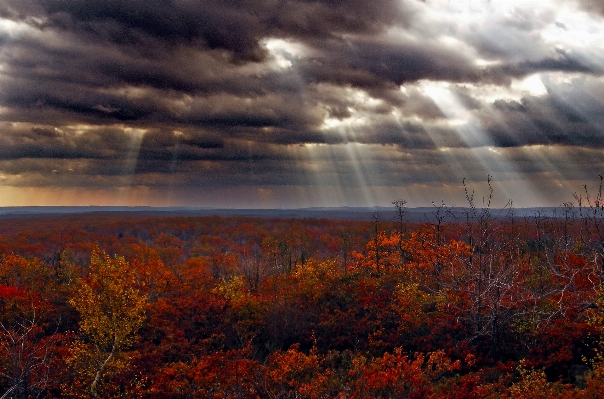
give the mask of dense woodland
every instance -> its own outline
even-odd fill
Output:
[[[516,218],[511,207],[496,211],[474,205],[472,195],[464,217],[447,217],[447,207],[435,207],[430,223],[407,223],[404,202],[396,200],[397,220],[345,221],[318,219],[291,219],[149,216],[129,214],[90,214],[71,216],[8,217],[0,220],[0,398],[394,398],[598,398],[604,390],[604,359],[601,351],[604,337],[604,205],[601,197],[577,196],[575,204],[565,204],[554,217],[538,212],[531,218]]]

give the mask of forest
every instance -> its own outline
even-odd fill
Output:
[[[599,195],[579,194],[574,203],[566,203],[553,215],[537,211],[532,217],[516,217],[511,205],[494,211],[488,203],[475,206],[471,193],[466,211],[453,213],[445,206],[435,206],[430,222],[407,222],[405,201],[394,201],[397,218],[385,220],[377,214],[367,221],[237,217],[180,217],[101,213],[53,216],[3,217],[0,222],[0,398],[599,398],[604,390],[604,203]]]

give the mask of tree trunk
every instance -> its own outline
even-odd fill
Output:
[[[113,358],[116,350],[117,342],[117,334],[114,338],[114,343],[111,351],[109,355],[103,362],[96,372],[95,377],[90,387],[90,393],[93,398],[98,398],[98,393],[97,388],[101,378],[104,370],[107,365]]]

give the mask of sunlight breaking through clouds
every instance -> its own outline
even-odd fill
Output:
[[[257,207],[299,205],[386,205],[402,195],[416,206],[455,197],[463,179],[480,186],[490,174],[500,195],[525,204],[551,205],[604,172],[604,8],[586,0],[509,1],[388,0],[340,2],[288,0],[278,7],[257,2],[221,3],[203,1],[165,6],[128,0],[99,5],[73,0],[42,2],[10,0],[0,3],[0,184],[16,206],[39,201],[32,192],[59,203],[91,202],[97,195],[104,204],[185,204]]]
[[[522,178],[514,164],[508,161],[494,145],[478,119],[467,109],[450,89],[450,85],[445,82],[434,82],[426,81],[421,83],[422,89],[437,105],[447,117],[446,123],[457,133],[465,145],[470,156],[475,158],[479,162],[481,170],[486,174],[496,175],[498,179],[494,181],[494,186],[499,188],[509,199],[513,198],[513,191],[504,183],[508,180],[520,181],[520,189],[524,194],[528,193],[536,199],[536,195],[528,182],[522,182]],[[532,77],[527,79],[521,87],[534,91],[539,91],[539,86]],[[451,156],[450,162],[455,165],[463,162]]]
[[[265,40],[264,41],[264,45],[269,51],[274,58],[274,62],[277,67],[283,69],[291,68],[293,65],[293,61],[304,57],[307,50],[305,48],[303,44],[279,38],[270,38]]]

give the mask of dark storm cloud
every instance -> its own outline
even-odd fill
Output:
[[[335,131],[324,131],[322,141],[317,140],[318,143],[341,144],[352,143],[371,144],[396,145],[406,149],[435,149],[436,145],[423,125],[416,123],[406,122],[402,124],[397,123],[391,120],[385,120],[362,128],[344,135]],[[454,131],[450,130],[437,132],[444,138],[448,138],[448,145],[452,147],[460,145],[455,140]],[[432,130],[436,134],[435,128]]]
[[[275,0],[262,2],[240,1],[180,1],[154,0],[145,2],[112,0],[102,2],[81,0],[45,0],[37,2],[32,1],[10,0],[0,10],[0,14],[12,19],[18,19],[42,28],[69,31],[82,35],[89,40],[113,43],[120,46],[139,46],[149,44],[149,39],[158,39],[169,45],[187,44],[204,48],[226,50],[238,61],[261,61],[266,55],[266,50],[259,44],[260,40],[270,35],[299,38],[326,38],[348,32],[361,33],[375,33],[391,22],[400,21],[404,16],[397,1],[381,0],[369,3],[359,0],[345,2],[324,0],[320,1]]]
[[[39,158],[49,158],[53,159],[102,158],[109,159],[122,157],[120,153],[127,139],[122,130],[112,129],[106,129],[102,131],[79,135],[49,127],[28,127],[24,128],[3,124],[0,139],[0,159]]]
[[[536,61],[526,61],[515,64],[510,64],[497,68],[493,68],[490,72],[493,76],[501,75],[509,77],[520,77],[539,72],[554,72],[577,73],[585,73],[600,74],[604,73],[604,66],[600,65],[590,65],[588,60],[582,60],[580,56],[571,56],[563,51],[558,49],[559,56],[555,58],[547,58]]]
[[[604,1],[602,0],[580,0],[579,2],[580,6],[584,8],[587,11],[592,12],[596,12],[604,15]]]
[[[140,122],[145,123],[173,122],[203,126],[260,126],[289,127],[294,131],[308,131],[321,124],[316,115],[310,119],[303,114],[316,105],[300,97],[310,84],[323,83],[359,87],[385,99],[398,85],[423,79],[475,82],[489,76],[516,76],[554,68],[585,70],[578,62],[571,59],[531,61],[485,71],[479,69],[464,52],[433,40],[385,40],[361,34],[376,34],[393,24],[403,27],[411,15],[397,2],[365,3],[275,1],[271,3],[245,2],[176,2],[156,1],[143,3],[118,1],[101,2],[63,1],[26,2],[8,1],[2,8],[2,14],[27,23],[57,36],[53,42],[41,37],[13,38],[5,64],[8,70],[1,101],[10,108],[64,111],[66,120],[80,119],[88,123]],[[301,40],[312,50],[309,56],[296,61],[295,68],[283,71],[245,71],[240,64],[231,65],[220,56],[207,53],[203,49],[221,49],[252,65],[267,58],[266,54],[259,58],[252,54],[267,53],[261,41],[271,35]],[[166,99],[177,97],[174,91],[207,99],[212,105],[193,106],[189,112],[174,108]],[[152,88],[158,89],[134,98],[125,91],[111,90],[119,87]],[[241,107],[235,98],[207,98],[212,94],[226,93],[255,103]],[[329,111],[342,118],[349,110],[340,106]],[[257,100],[269,93],[275,93],[273,104]],[[215,108],[226,100],[229,107]]]
[[[555,85],[550,82],[545,82],[548,88],[548,95],[536,97],[525,97],[520,102],[500,100],[494,103],[494,113],[484,112],[481,116],[491,138],[497,146],[508,147],[530,145],[558,145],[582,147],[604,148],[604,84],[590,80],[576,79],[573,84]]]
[[[300,69],[310,82],[331,83],[338,85],[350,85],[362,88],[375,89],[383,87],[393,89],[404,83],[428,78],[441,80],[458,81],[477,81],[480,74],[476,67],[471,65],[471,60],[459,53],[454,48],[432,43],[431,47],[423,43],[387,43],[366,40],[350,41],[339,40],[324,43],[320,50],[321,54],[306,60],[300,65]]]
[[[489,173],[485,165],[509,174],[515,161],[525,173],[542,172],[541,167],[517,155],[511,163],[497,162],[482,148],[501,147],[510,153],[531,145],[553,145],[565,151],[578,148],[604,148],[603,58],[597,54],[602,48],[575,34],[585,20],[592,25],[586,31],[595,38],[602,30],[603,1],[568,1],[561,3],[589,12],[575,21],[558,12],[553,1],[531,8],[511,2],[460,2],[405,0],[332,0],[204,1],[174,0],[127,1],[49,0],[6,0],[0,3],[0,169],[14,185],[105,186],[304,185],[324,181],[340,184],[435,182]],[[524,79],[538,74],[546,91],[519,89]],[[505,93],[489,98],[488,91]]]
[[[0,137],[0,159],[39,158],[66,159],[104,159],[108,160],[123,159],[135,159],[139,157],[164,160],[183,159],[217,159],[216,154],[212,154],[211,150],[221,150],[224,146],[224,140],[217,134],[209,132],[188,132],[160,131],[156,130],[141,134],[140,143],[121,128],[111,127],[89,130],[85,132],[76,132],[72,130],[64,130],[48,127],[34,127],[16,128],[6,124],[1,126],[3,133]],[[232,155],[224,154],[225,158],[232,158]]]
[[[575,113],[565,108],[560,112],[560,104],[554,101],[542,103],[538,101],[525,101],[525,104],[515,104],[503,102],[496,103],[496,107],[507,120],[506,125],[499,125],[487,130],[495,145],[502,147],[513,147],[527,145],[559,145],[585,147],[604,147],[604,133],[601,127],[595,126],[579,113]]]
[[[456,54],[455,50],[433,45],[383,43],[365,40],[342,40],[344,34],[378,33],[392,23],[402,24],[406,17],[397,1],[372,2],[370,6],[365,2],[297,2],[279,1],[272,4],[253,2],[180,2],[170,3],[158,1],[148,3],[116,1],[102,2],[77,1],[15,2],[4,4],[3,14],[42,28],[42,32],[51,32],[67,43],[49,45],[42,39],[21,38],[13,40],[14,57],[8,57],[7,64],[18,77],[26,81],[70,83],[90,87],[110,87],[124,84],[195,93],[221,92],[256,93],[271,91],[299,90],[295,77],[288,73],[241,74],[237,68],[225,65],[222,56],[196,52],[207,48],[225,50],[241,61],[262,61],[267,55],[257,58],[259,52],[267,53],[261,40],[273,36],[303,40],[323,55],[300,61],[299,69],[304,84],[326,81],[368,88],[385,85],[391,87],[400,83],[434,75],[444,79],[461,79],[473,73],[466,59]],[[78,112],[94,112],[94,108],[77,103],[66,103],[51,97],[48,105]],[[123,120],[141,117],[140,110],[126,109],[118,105],[105,107],[114,111],[110,116]],[[131,35],[139,39],[127,40]],[[222,33],[229,37],[220,39]]]

